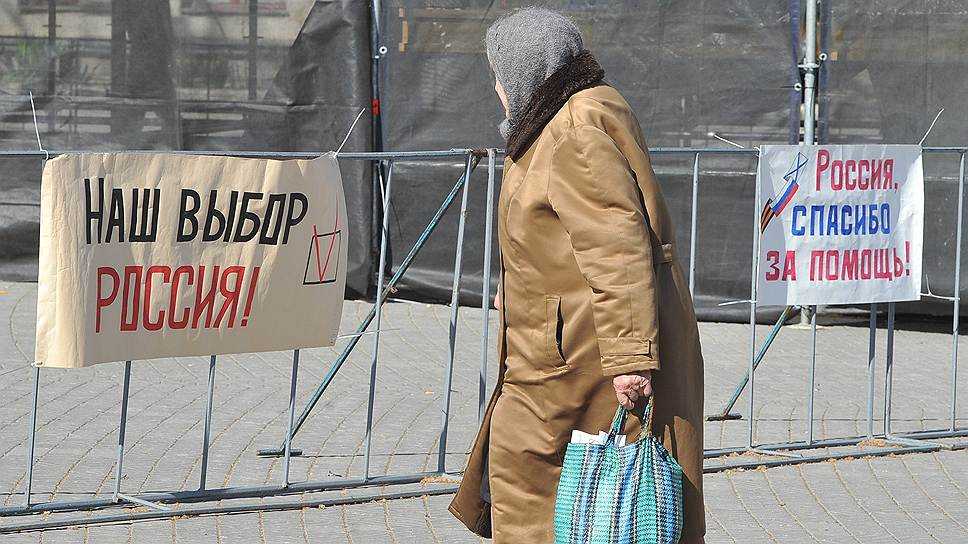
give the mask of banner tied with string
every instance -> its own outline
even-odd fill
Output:
[[[849,304],[919,300],[921,287],[924,210],[924,195],[921,147],[917,145],[853,145],[807,146],[768,145],[761,148],[757,180],[760,185],[760,241],[757,286],[757,303],[768,305],[804,305]]]
[[[46,163],[42,179],[40,257],[35,365],[49,367],[80,367],[107,361],[267,351],[333,345],[338,331],[343,301],[347,252],[346,211],[339,169],[334,152],[309,160],[286,161],[148,153],[93,153],[63,155]]]

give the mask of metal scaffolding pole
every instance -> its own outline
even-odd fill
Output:
[[[54,132],[56,128],[56,111],[54,107],[54,98],[56,94],[58,56],[56,47],[57,33],[57,4],[56,0],[48,0],[48,21],[47,25],[48,29],[47,48],[48,71],[47,75],[46,88],[48,102],[47,104],[48,132]]]
[[[251,102],[257,98],[258,73],[257,59],[258,49],[258,0],[248,0],[248,85],[248,98]]]
[[[817,0],[807,0],[806,4],[804,57],[801,67],[804,71],[804,143],[812,146],[815,142],[816,71],[818,67],[816,46],[817,38],[816,34],[817,26]]]

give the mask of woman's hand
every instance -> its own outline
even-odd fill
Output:
[[[494,297],[494,306],[496,310],[501,311],[502,309],[501,287],[500,283]]]
[[[651,371],[642,371],[613,377],[613,385],[618,402],[627,410],[631,410],[634,404],[639,398],[652,396]]]

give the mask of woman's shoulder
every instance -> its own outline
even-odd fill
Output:
[[[559,136],[580,128],[593,127],[609,133],[620,127],[624,128],[629,123],[637,123],[630,106],[621,94],[614,88],[606,84],[602,84],[578,92],[572,95],[567,102],[549,124],[552,132]]]

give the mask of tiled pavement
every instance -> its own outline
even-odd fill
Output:
[[[893,456],[710,474],[705,478],[708,542],[968,542],[968,450]],[[449,495],[341,506],[165,520],[0,536],[0,542],[347,542],[373,544],[381,542],[477,542],[446,511]],[[447,307],[397,302],[386,306],[377,391],[371,474],[400,473],[434,468],[447,337]],[[112,490],[122,364],[106,364],[83,370],[43,370],[42,375],[34,485],[35,499],[83,497]],[[207,365],[206,357],[136,362],[133,366],[123,485],[124,492],[197,488]],[[277,444],[284,434],[291,356],[288,352],[219,357],[208,486],[245,485],[280,481],[281,460],[255,457],[256,449]],[[0,470],[0,502],[11,506],[23,501],[26,448],[36,295],[34,285],[0,283]],[[365,337],[342,370],[295,442],[307,454],[292,460],[292,481],[360,476],[371,337]],[[902,330],[897,333],[894,401],[895,431],[933,429],[948,426],[951,338],[945,334]],[[819,331],[815,431],[817,438],[864,433],[867,332],[864,327],[830,326]],[[809,331],[787,327],[757,374],[757,442],[803,439]],[[447,469],[459,470],[476,427],[481,311],[462,307]],[[747,366],[749,329],[741,325],[705,323],[701,325],[706,363],[706,412],[718,410]],[[336,355],[334,348],[303,351],[300,365],[299,402],[305,402]],[[742,445],[746,435],[746,421],[706,423],[707,447]],[[369,308],[367,303],[349,302],[344,313],[344,330],[352,330]],[[960,426],[968,426],[968,372],[961,373]],[[0,526],[25,522],[28,518],[3,518]],[[345,497],[347,493],[333,492],[303,498]],[[879,335],[879,354],[884,354],[884,330]],[[968,354],[968,341],[962,336],[959,349]],[[737,406],[745,412],[745,395]],[[876,385],[880,402],[883,382]]]

